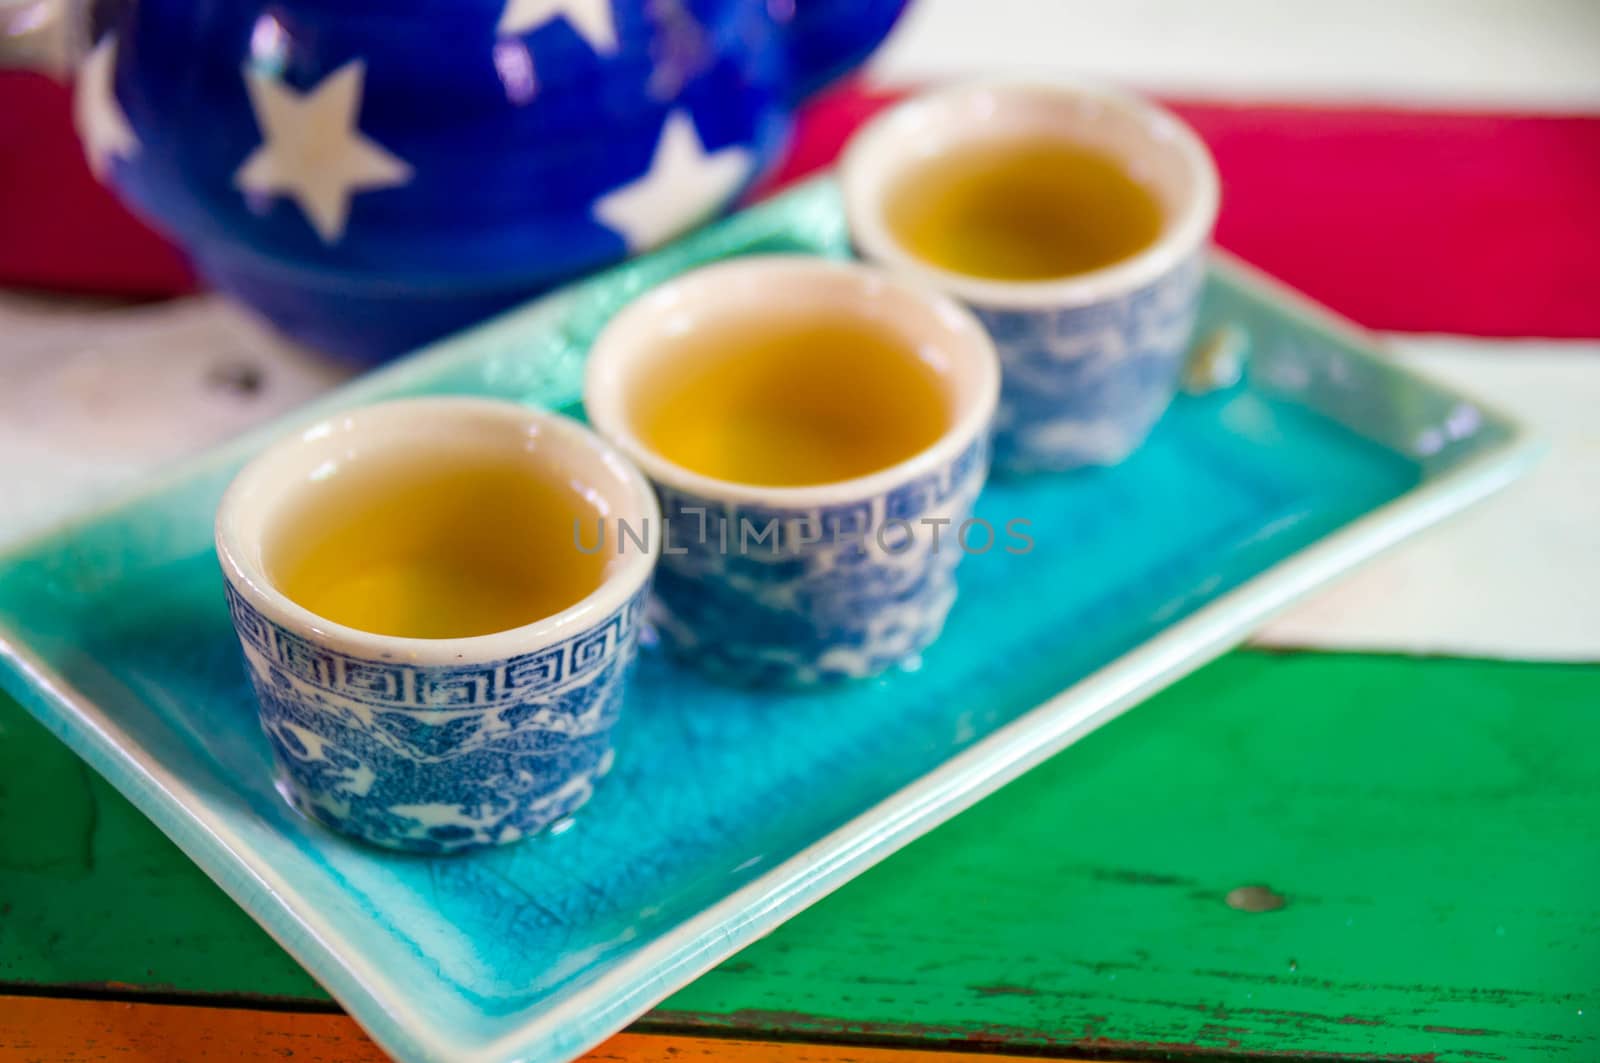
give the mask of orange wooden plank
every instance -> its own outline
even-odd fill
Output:
[[[13,996],[0,996],[0,1063],[284,1063],[383,1063],[385,1056],[348,1016],[199,1006]],[[1004,1057],[970,1053],[789,1043],[622,1033],[584,1057],[585,1063],[883,1063],[995,1063]]]
[[[346,1015],[310,1014],[192,1006],[0,996],[0,1063],[146,1063],[196,1063],[231,1060],[253,1063],[291,1058],[300,1063],[381,1063],[387,1058]]]

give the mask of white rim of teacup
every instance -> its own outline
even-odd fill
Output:
[[[1220,204],[1220,183],[1211,153],[1193,129],[1165,108],[1125,91],[1087,81],[1022,78],[994,78],[966,82],[914,96],[870,121],[849,143],[840,166],[840,179],[852,241],[864,258],[892,268],[974,304],[999,309],[1058,308],[1087,305],[1137,289],[1165,274],[1204,244],[1212,232]],[[944,269],[913,255],[898,242],[885,221],[883,203],[894,181],[914,161],[996,136],[981,128],[1001,97],[1020,97],[1037,104],[1114,110],[1143,128],[1147,144],[1174,151],[1189,183],[1189,193],[1179,205],[1162,202],[1166,216],[1159,238],[1143,251],[1099,269],[1062,278],[1036,281],[988,280]],[[1115,153],[1124,162],[1135,162],[1124,151]]]
[[[590,422],[658,482],[712,501],[799,509],[880,494],[951,462],[989,427],[999,396],[1000,364],[993,344],[978,318],[954,300],[866,265],[798,254],[766,254],[740,257],[696,269],[647,292],[619,312],[597,337],[588,356],[583,399]],[[914,320],[920,332],[908,338],[922,349],[932,348],[947,360],[938,368],[953,404],[952,423],[936,441],[902,461],[856,478],[819,484],[779,486],[749,484],[706,476],[661,457],[635,434],[627,409],[628,371],[650,357],[663,333],[687,327],[693,315],[748,312],[765,304],[793,307],[806,285],[838,295],[843,288],[874,318],[897,314],[890,326],[905,335]]]
[[[228,578],[266,617],[287,627],[308,630],[354,656],[427,666],[506,659],[539,648],[605,618],[634,596],[648,582],[659,552],[659,537],[651,537],[648,549],[626,550],[609,564],[602,584],[587,596],[559,612],[523,625],[487,634],[453,638],[421,638],[381,635],[331,621],[294,602],[275,586],[265,570],[263,542],[272,513],[328,461],[354,456],[355,442],[365,435],[390,439],[375,446],[420,447],[426,434],[469,424],[507,429],[532,456],[532,442],[571,454],[610,480],[609,484],[587,484],[604,507],[600,518],[650,528],[660,520],[655,493],[638,468],[613,446],[571,418],[502,400],[471,397],[431,397],[387,401],[336,414],[272,445],[243,467],[227,489],[218,508],[215,531],[217,553]]]

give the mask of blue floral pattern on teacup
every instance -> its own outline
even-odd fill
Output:
[[[801,510],[729,504],[657,484],[666,531],[655,580],[654,623],[665,647],[720,678],[751,685],[806,686],[826,681],[871,676],[918,654],[936,638],[956,597],[954,570],[963,553],[960,536],[988,471],[988,440],[979,438],[941,468],[875,497]]]
[[[611,763],[611,734],[635,650],[645,595],[642,591],[609,616],[558,643],[515,657],[486,663],[428,666],[350,656],[311,642],[263,616],[227,583],[228,604],[258,699],[262,723],[281,773],[280,787],[295,807],[328,827],[386,847],[433,853],[507,842],[534,833],[581,807]]]
[[[1198,253],[1142,288],[1108,301],[1064,309],[1005,309],[973,305],[996,343],[1003,367],[1001,394],[995,424],[995,466],[1006,472],[1055,471],[1120,462],[1139,446],[1173,399],[1198,309],[1203,269]]]

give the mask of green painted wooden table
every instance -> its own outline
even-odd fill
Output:
[[[1241,651],[1223,658],[895,856],[664,1003],[641,1027],[748,1036],[993,1048],[1034,1053],[1106,1052],[1125,1058],[1235,1059],[1600,1060],[1600,667]],[[10,702],[0,704],[0,992],[276,998],[313,1006],[326,1000],[318,986],[124,800]]]

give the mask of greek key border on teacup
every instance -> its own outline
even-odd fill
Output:
[[[779,551],[786,549],[793,539],[799,542],[830,542],[834,538],[858,538],[874,530],[879,522],[912,521],[950,500],[967,487],[984,462],[989,442],[985,433],[943,467],[878,496],[861,501],[801,510],[710,502],[698,496],[657,485],[664,516],[679,520],[688,519],[683,509],[704,509],[707,542],[727,542],[725,527],[742,528],[763,529],[775,521],[774,539],[762,539],[763,547]]]
[[[437,710],[456,708],[480,709],[496,703],[514,701],[555,690],[584,677],[599,667],[641,620],[646,592],[639,592],[610,616],[563,642],[526,654],[480,665],[431,667],[391,663],[354,657],[321,647],[266,618],[245,600],[226,579],[223,586],[234,625],[242,640],[271,663],[302,682],[343,697],[385,707]]]

